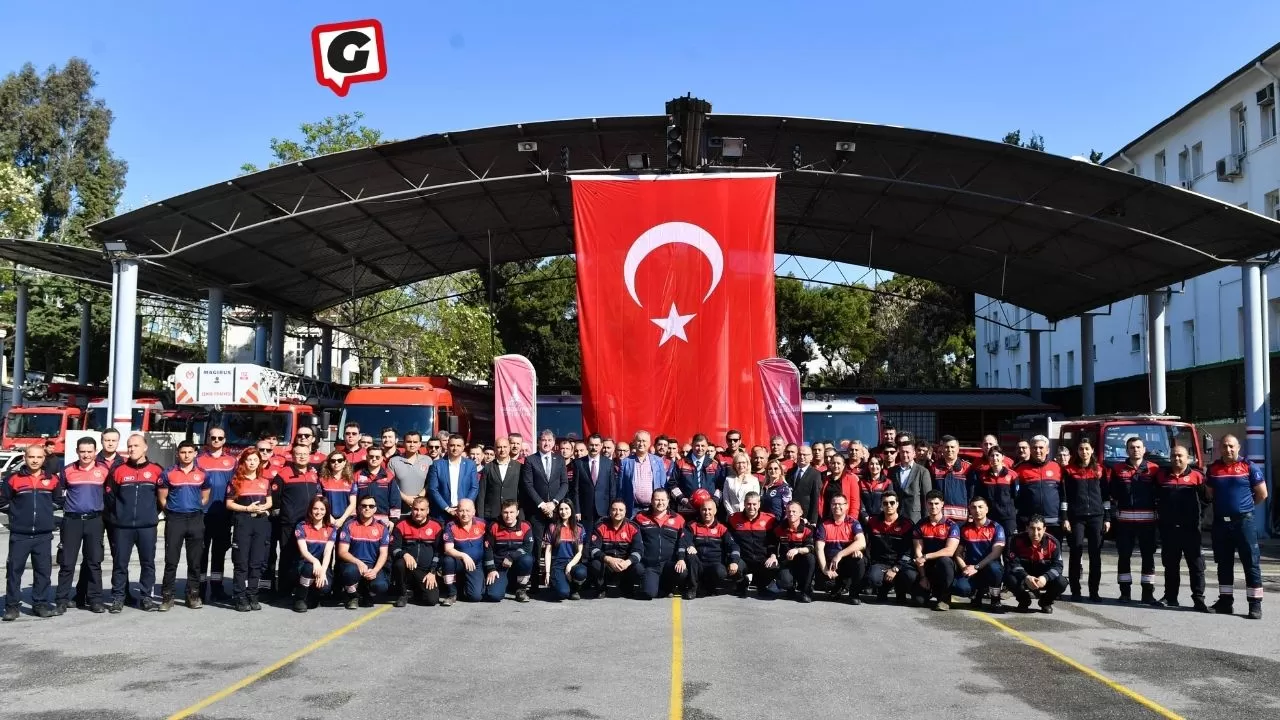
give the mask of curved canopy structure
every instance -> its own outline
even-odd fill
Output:
[[[708,171],[778,169],[776,252],[864,265],[937,281],[1013,303],[1057,320],[1280,248],[1280,223],[1197,194],[1084,162],[995,142],[881,125],[804,118],[708,114],[702,120],[701,141]],[[573,216],[567,174],[634,172],[636,166],[666,167],[666,115],[553,121],[436,134],[284,165],[190,192],[98,223],[92,231],[104,241],[121,241],[144,260],[142,276],[162,267],[166,281],[182,277],[192,297],[203,297],[206,287],[224,287],[228,300],[307,316],[342,301],[420,280],[495,263],[572,253]],[[746,148],[740,158],[724,158],[720,138],[743,138]]]

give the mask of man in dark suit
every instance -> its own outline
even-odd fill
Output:
[[[470,458],[464,456],[465,443],[461,436],[453,436],[448,440],[446,456],[434,461],[429,469],[426,484],[430,501],[432,515],[443,524],[452,520],[456,513],[458,503],[465,498],[474,503],[477,499],[479,491],[476,466]]]
[[[498,521],[501,517],[501,508],[503,503],[509,500],[519,500],[520,494],[521,464],[510,457],[511,444],[509,438],[501,437],[495,441],[495,458],[480,471],[481,478],[477,503],[481,516],[490,521]],[[519,520],[524,520],[522,512]]]
[[[805,444],[799,448],[797,463],[785,476],[787,483],[791,486],[793,501],[799,503],[802,509],[805,520],[811,525],[816,525],[818,521],[819,501],[822,480],[820,474],[813,465],[814,454],[811,446]]]
[[[918,523],[928,513],[924,498],[933,488],[931,472],[925,466],[915,462],[915,448],[913,443],[909,440],[899,445],[897,455],[898,463],[887,466],[886,473],[892,482],[893,489],[897,492],[901,504],[899,512],[913,523]]]
[[[608,517],[609,505],[616,495],[618,482],[613,463],[603,455],[603,441],[600,435],[594,434],[587,438],[588,455],[575,460],[576,497],[577,515],[582,527],[592,529],[602,520]]]
[[[535,558],[542,558],[543,537],[546,525],[554,517],[555,507],[570,494],[564,458],[557,450],[556,436],[550,429],[540,432],[537,452],[527,456],[522,467],[520,486],[520,504],[526,520],[531,524],[534,534]],[[536,572],[535,580],[542,577],[544,573]]]

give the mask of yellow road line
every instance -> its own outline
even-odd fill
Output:
[[[1127,697],[1167,720],[1186,720],[1183,717],[1129,688],[1080,663],[1035,639],[988,615],[975,613],[974,616],[1016,638],[1025,644],[1037,649],[1071,667],[1085,675],[1105,685],[1116,692]]]
[[[239,681],[170,716],[167,720],[178,720],[189,717],[245,688],[284,667],[307,655],[391,609],[392,605],[384,605],[337,629],[299,650]]]
[[[672,615],[671,681],[669,699],[669,720],[681,720],[683,716],[683,654],[682,613],[681,598],[677,596],[673,598]]]

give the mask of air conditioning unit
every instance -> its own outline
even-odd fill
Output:
[[[1004,344],[1007,350],[1014,350],[1020,347],[1021,334],[1016,333],[1004,336]]]
[[[1216,163],[1216,173],[1218,181],[1223,182],[1232,182],[1234,178],[1242,177],[1242,169],[1241,156],[1233,154],[1220,159]]]
[[[1256,100],[1259,105],[1261,105],[1275,102],[1275,84],[1269,84],[1256,93]]]
[[[998,351],[1000,345],[999,340],[990,340],[985,343],[986,350],[990,354],[996,354]]]

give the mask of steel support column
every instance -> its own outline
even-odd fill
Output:
[[[378,357],[372,358],[372,383],[377,384],[381,383],[382,377],[382,358]]]
[[[223,314],[225,298],[223,288],[208,288],[206,343],[206,363],[220,363],[222,358],[222,349],[223,339],[222,334]]]
[[[1094,315],[1086,313],[1080,316],[1081,372],[1081,406],[1083,415],[1092,415],[1096,413],[1095,392],[1094,325]]]
[[[1029,368],[1028,376],[1030,397],[1037,402],[1042,401],[1041,360],[1040,343],[1042,330],[1028,330]]]
[[[285,342],[286,316],[284,311],[272,311],[271,337],[270,368],[277,370],[283,370],[283,362]]]
[[[301,372],[304,377],[316,377],[315,365],[318,343],[308,337],[305,341]]]
[[[140,388],[142,347],[144,327],[142,315],[135,315],[135,321],[134,325],[135,337],[133,370],[132,379],[131,391]]]
[[[255,323],[254,348],[254,364],[261,366],[267,366],[268,332],[264,317],[258,316]]]
[[[1247,263],[1242,266],[1242,303],[1244,318],[1244,370],[1245,374],[1244,403],[1246,434],[1243,453],[1252,462],[1265,464],[1264,427],[1270,421],[1265,416],[1265,376],[1264,369],[1267,353],[1263,344],[1265,317],[1263,311],[1265,306],[1262,294],[1261,268],[1257,264]],[[1255,521],[1259,531],[1266,533],[1268,513],[1265,504],[1255,515]],[[1265,476],[1269,491],[1271,484],[1270,476]]]
[[[110,379],[108,404],[110,409],[111,425],[127,438],[132,429],[133,384],[135,372],[135,357],[136,325],[127,321],[137,315],[138,261],[133,259],[119,259],[113,262],[114,288],[113,305],[116,319],[111,345],[113,361],[113,372]]]
[[[91,331],[92,311],[90,302],[83,298],[80,302],[81,309],[80,340],[77,382],[81,385],[87,385],[89,381],[89,367],[91,340]]]
[[[11,402],[11,407],[19,407],[23,405],[22,389],[25,379],[26,341],[29,297],[26,285],[19,282],[16,287],[16,310],[15,325],[13,387]]]
[[[351,385],[351,371],[350,367],[351,353],[351,348],[342,348],[340,362],[340,383],[344,385]]]
[[[1275,461],[1272,443],[1272,423],[1271,378],[1270,366],[1271,364],[1269,308],[1269,279],[1264,269],[1260,274],[1260,289],[1262,325],[1263,387],[1264,408],[1263,439],[1264,463],[1264,477],[1267,478],[1269,495],[1271,489],[1270,484]],[[1263,516],[1270,517],[1268,512]],[[1268,506],[1272,500],[1267,500]],[[1270,527],[1264,528],[1269,531]]]
[[[1162,291],[1148,293],[1146,298],[1147,304],[1148,363],[1150,410],[1153,414],[1164,414],[1167,410],[1167,379],[1166,375],[1167,363],[1165,341],[1166,293]]]
[[[321,355],[319,367],[319,380],[326,382],[332,382],[332,376],[333,334],[331,327],[323,327],[321,333]]]

